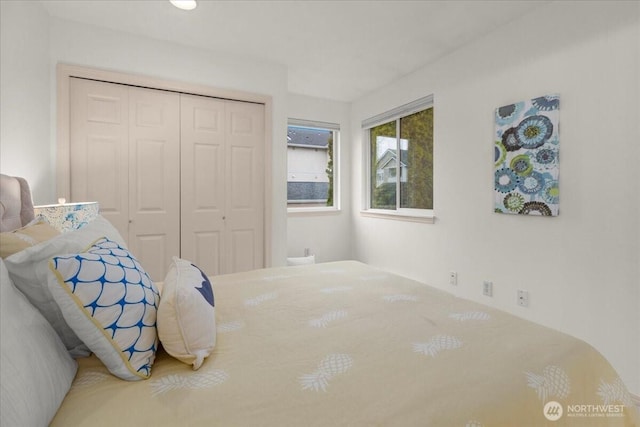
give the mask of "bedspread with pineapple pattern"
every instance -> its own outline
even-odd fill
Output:
[[[379,426],[441,426],[445,427],[516,426],[638,426],[639,421],[631,397],[617,373],[599,353],[582,341],[497,310],[458,298],[420,283],[352,261],[268,269],[211,278],[216,297],[217,347],[197,372],[160,350],[149,380],[132,383],[114,378],[94,356],[79,360],[80,372],[51,426]]]

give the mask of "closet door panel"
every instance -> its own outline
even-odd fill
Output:
[[[180,165],[178,160],[180,155],[180,99],[178,94],[147,89],[129,88],[129,200],[130,212],[129,247],[154,281],[163,281],[172,257],[180,255]]]
[[[226,272],[223,268],[227,254],[223,247],[224,242],[225,214],[225,158],[226,154],[225,139],[225,102],[218,99],[187,95],[181,95],[181,252],[184,259],[193,260],[207,275],[214,275]]]
[[[102,215],[112,223],[123,237],[127,240],[129,215],[128,205],[128,92],[126,87],[118,85],[75,78],[70,80],[70,146],[71,198],[70,202],[97,201]]]
[[[226,195],[226,246],[231,259],[227,260],[226,267],[230,273],[264,267],[264,106],[260,104],[226,101],[227,148],[230,152],[226,159],[226,179],[228,191]]]
[[[229,232],[229,235],[231,243],[229,250],[232,256],[231,261],[231,269],[235,272],[247,271],[261,267],[256,265],[257,262],[255,258],[257,241],[255,231],[252,229],[234,229]]]
[[[220,274],[221,270],[221,256],[224,252],[222,246],[222,233],[218,231],[207,232],[207,231],[193,232],[193,239],[191,243],[193,250],[193,257],[182,254],[185,259],[191,260],[208,275]],[[210,271],[219,273],[209,273]]]

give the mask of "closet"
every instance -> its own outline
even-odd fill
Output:
[[[264,267],[264,104],[228,100],[77,78],[70,78],[69,118],[70,180],[71,201],[94,200],[99,202],[102,215],[113,223],[127,242],[130,249],[155,281],[163,281],[172,256],[179,256],[193,262],[210,275],[249,270]]]

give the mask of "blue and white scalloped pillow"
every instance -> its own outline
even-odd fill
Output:
[[[215,307],[213,290],[210,282],[205,273],[188,261],[174,257],[164,282],[162,296],[158,312],[158,329],[159,337],[164,349],[173,357],[187,364],[193,365],[194,370],[199,369],[205,358],[209,356],[215,347],[216,339]]]
[[[50,259],[49,268],[53,273],[48,276],[48,286],[66,321],[73,331],[104,364],[113,375],[126,380],[141,380],[149,377],[158,345],[156,321],[160,295],[155,285],[134,256],[117,243],[101,237],[82,253],[57,256]]]

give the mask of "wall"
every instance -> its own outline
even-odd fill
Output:
[[[640,394],[640,263],[640,176],[637,165],[640,158],[639,106],[640,2],[554,2],[542,6],[468,46],[352,104],[353,147],[354,253],[359,260],[423,281],[463,297],[491,305],[584,339],[606,355],[635,395]],[[360,217],[364,189],[362,135],[355,130],[362,120],[429,94],[435,94],[434,191],[435,225]],[[548,218],[493,214],[493,114],[496,107],[550,93],[560,93],[560,217]],[[516,306],[516,289],[530,291],[530,308]],[[494,281],[494,298],[484,297],[481,293],[483,279]],[[448,271],[458,271],[458,287],[448,285]]]
[[[316,262],[324,262],[348,259],[352,258],[350,183],[350,147],[349,104],[341,102],[293,94],[288,95],[288,114],[290,118],[320,121],[340,124],[340,132],[339,169],[341,210],[337,212],[309,213],[290,213],[287,218],[287,255],[294,257],[303,256],[305,248],[310,248],[312,254],[316,255]]]
[[[55,184],[56,64],[64,63],[144,75],[164,79],[263,94],[272,96],[273,139],[272,164],[272,257],[274,265],[284,265],[286,254],[286,145],[276,143],[286,140],[286,109],[287,73],[284,67],[272,64],[251,62],[203,50],[80,24],[47,16],[42,6],[36,2],[2,2],[2,117],[2,172],[24,175],[32,182],[36,204],[56,201]],[[9,51],[5,62],[5,47],[25,38],[24,45]],[[5,112],[14,109],[14,103],[22,110],[5,116]],[[38,157],[37,161],[25,166],[23,160]],[[25,119],[23,110],[30,112],[29,120]],[[12,142],[21,137],[20,146]],[[9,95],[5,100],[5,89]],[[33,73],[26,68],[34,68]]]
[[[53,201],[55,180],[50,179],[54,176],[55,159],[53,148],[50,142],[49,81],[48,37],[49,31],[48,16],[40,4],[33,2],[13,2],[1,1],[0,6],[0,41],[1,45],[0,72],[0,171],[5,174],[21,176],[25,177],[31,185],[34,201],[40,203]]]

